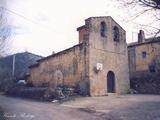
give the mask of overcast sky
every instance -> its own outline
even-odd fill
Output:
[[[72,46],[78,43],[78,34],[76,28],[84,24],[84,20],[89,17],[94,16],[112,16],[127,32],[127,42],[132,42],[132,33],[138,32],[138,29],[134,27],[131,23],[126,23],[122,20],[127,15],[125,10],[115,7],[115,3],[108,0],[8,0],[5,7],[12,11],[5,11],[8,19],[8,23],[12,25],[13,29],[13,34],[11,39],[13,40],[12,45],[13,47],[12,52],[18,52],[27,51],[41,55],[45,56],[50,54],[54,51],[57,52]],[[136,37],[133,38],[136,40]]]

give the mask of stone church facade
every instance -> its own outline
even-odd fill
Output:
[[[85,23],[86,24],[76,29],[79,33],[79,44],[60,52],[54,54],[39,60],[37,64],[30,66],[30,75],[27,80],[31,82],[36,86],[41,86],[45,84],[49,84],[49,85],[54,87],[60,84],[64,85],[79,86],[80,90],[85,94],[89,94],[91,96],[97,96],[106,95],[109,93],[126,94],[129,90],[129,85],[130,87],[129,79],[128,56],[126,38],[126,33],[124,29],[115,21],[109,16],[105,16],[103,17],[91,17],[85,20]]]

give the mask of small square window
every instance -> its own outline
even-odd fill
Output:
[[[142,58],[145,59],[147,55],[147,54],[144,50],[142,53]]]

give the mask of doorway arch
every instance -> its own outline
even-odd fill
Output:
[[[114,72],[110,71],[107,73],[107,92],[110,93],[115,93],[115,76]]]

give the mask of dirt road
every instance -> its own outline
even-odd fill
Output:
[[[5,111],[5,116],[10,120],[160,120],[160,96],[156,95],[132,95],[116,96],[94,97],[77,98],[75,101],[72,101],[66,102],[62,104],[50,103],[46,103],[28,100],[22,99],[14,98],[3,96],[0,95],[0,105]]]
[[[92,111],[91,115],[97,115],[101,117],[101,119],[110,120],[160,120],[160,95],[125,95],[121,96],[112,96],[96,97],[80,98],[72,102],[67,102],[62,105],[75,108],[88,108],[86,109],[82,109],[82,111]]]
[[[50,103],[46,103],[34,101],[26,100],[22,99],[14,98],[3,96],[0,95],[0,107],[1,105],[5,112],[5,117],[10,120],[93,120],[98,120],[99,118],[95,116],[93,116],[88,113],[82,112],[84,111],[80,111],[77,109],[75,109],[58,105],[59,104]]]

